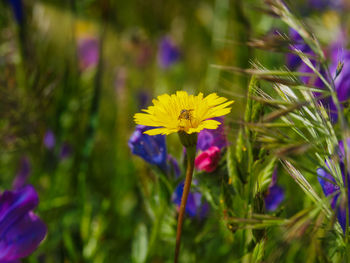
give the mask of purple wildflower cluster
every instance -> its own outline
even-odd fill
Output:
[[[335,89],[340,105],[341,109],[344,109],[346,100],[347,102],[350,98],[350,50],[345,49],[346,43],[346,38],[344,33],[341,34],[337,41],[330,45],[326,52],[330,61],[330,67],[329,67],[332,80],[334,81]],[[336,213],[339,222],[344,232],[345,232],[346,222],[346,207],[344,207],[345,202],[340,199],[340,188],[339,186],[330,172],[330,160],[325,160],[325,167],[317,169],[318,179],[325,195],[331,197],[331,207]],[[294,47],[309,55],[314,55],[314,54],[307,44],[303,42],[299,34],[292,29],[290,33],[291,39],[295,42]],[[312,72],[310,68],[303,63],[294,54],[289,54],[287,57],[287,61],[290,68],[297,69],[301,72]],[[338,119],[338,113],[334,102],[331,98],[328,98],[320,100],[323,105],[328,108],[331,120],[334,124]],[[343,181],[345,180],[345,176],[347,176],[349,181],[349,175],[345,169],[345,158],[343,142],[339,142],[337,153],[339,160]],[[306,84],[312,85],[320,89],[324,89],[324,85],[320,79],[316,77],[304,77],[300,79]],[[320,73],[327,78],[325,72],[321,68]],[[314,59],[310,61],[317,67],[317,63]],[[328,1],[322,1],[325,3]],[[315,94],[317,97],[319,94]]]
[[[319,69],[321,74],[326,78],[333,78],[329,81],[334,81],[335,90],[342,110],[347,107],[345,103],[350,99],[350,50],[345,48],[347,41],[346,35],[342,32],[337,40],[333,43],[325,50],[330,63],[329,69],[330,73],[330,77],[326,75],[324,70],[318,65],[316,60],[310,59],[314,66]],[[336,182],[334,178],[331,174],[330,160],[325,160],[325,166],[317,169],[318,180],[326,197],[330,197],[330,203],[337,216],[339,222],[344,232],[346,227],[346,203],[341,197],[341,193],[339,183],[345,184],[345,178],[350,179],[349,174],[345,169],[345,155],[343,142],[339,142],[338,148],[335,154],[338,156],[343,182]],[[290,36],[293,41],[293,47],[299,49],[305,54],[313,56],[314,54],[310,47],[305,43],[301,37],[295,30],[290,30]],[[296,69],[301,72],[312,73],[312,70],[305,64],[294,54],[287,54],[287,60],[288,66],[292,69]],[[328,108],[331,121],[334,123],[338,121],[338,112],[335,104],[332,98],[328,97],[319,101]],[[302,77],[301,80],[306,84],[311,85],[320,89],[325,89],[324,85],[320,79],[316,77]],[[311,2],[324,5],[328,5],[330,1],[310,1]],[[314,93],[316,97],[321,94]],[[348,145],[350,146],[350,140],[347,141]]]
[[[198,135],[197,148],[200,152],[195,160],[195,167],[199,170],[204,171],[209,173],[214,171],[217,167],[221,156],[221,149],[227,146],[227,142],[226,137],[224,131],[224,124],[221,124],[216,130],[209,130],[205,129],[201,131]],[[209,205],[206,201],[202,201],[202,194],[196,191],[191,189],[188,199],[186,207],[186,213],[191,217],[204,218],[208,214],[209,210]],[[179,209],[181,202],[181,198],[184,186],[184,182],[181,182],[176,188],[172,198],[178,209]],[[223,123],[223,118],[217,118],[222,123]]]
[[[138,125],[129,140],[128,144],[133,154],[137,155],[147,162],[159,168],[163,173],[168,174],[168,173],[173,174],[176,179],[182,174],[180,168],[176,159],[167,153],[165,136],[163,135],[150,136],[143,133],[143,132],[151,128],[144,126]],[[214,147],[220,149],[217,147],[223,148],[226,144],[226,138],[224,138],[223,127],[216,130],[203,130],[198,137],[198,149],[204,150],[201,154],[206,153]],[[202,218],[208,213],[209,209],[208,203],[202,200],[202,194],[196,191],[191,189],[191,191],[188,198],[186,212],[190,217],[197,217]],[[184,182],[182,181],[177,186],[172,196],[173,203],[178,207],[180,206]],[[197,164],[200,163],[197,168],[202,168],[206,171],[207,167],[216,168],[218,163],[217,159],[213,160],[208,157],[205,161],[205,169],[200,164],[204,165],[201,158],[197,160]]]
[[[143,133],[151,127],[138,125],[129,140],[128,144],[133,154],[137,155],[150,164],[154,165],[166,174],[169,172],[177,178],[181,175],[181,171],[176,159],[167,153],[165,135],[150,136]],[[197,148],[200,152],[195,161],[195,165],[197,169],[207,172],[213,172],[217,167],[221,154],[221,150],[227,146],[228,144],[224,130],[224,124],[221,124],[217,130],[209,130],[205,129],[198,134]],[[193,218],[202,218],[206,216],[209,211],[209,204],[203,200],[202,194],[191,188],[186,207],[186,214]],[[284,190],[276,184],[277,180],[277,170],[275,170],[272,179],[271,183],[265,197],[265,203],[268,211],[272,211],[276,209],[284,199]],[[182,180],[177,186],[172,196],[172,201],[179,209],[181,200],[184,184]],[[223,123],[223,117],[219,121]]]
[[[346,37],[341,36],[337,42],[331,45],[328,51],[330,62],[330,72],[335,84],[335,89],[342,108],[344,103],[350,98],[350,50],[344,49]],[[298,33],[292,28],[289,35],[293,42],[293,49],[295,48],[301,50],[304,54],[313,56],[314,54],[310,47],[306,44]],[[305,64],[301,60],[296,54],[287,54],[287,64],[292,70],[296,69],[300,72],[308,73],[312,73],[312,70]],[[324,106],[328,108],[332,122],[336,122],[338,118],[338,113],[333,100],[330,97],[319,100]],[[316,75],[311,77],[301,77],[301,80],[306,84],[316,87],[320,89],[326,88],[320,78],[319,79]],[[317,61],[311,58],[311,61],[315,67],[319,69],[320,73],[327,79],[327,75],[317,62]],[[320,93],[314,92],[315,97],[320,96]],[[341,71],[339,65],[343,64]]]

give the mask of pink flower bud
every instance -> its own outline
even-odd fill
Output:
[[[199,170],[208,172],[212,172],[217,168],[220,158],[220,149],[214,145],[207,150],[198,155],[195,160],[195,167]]]

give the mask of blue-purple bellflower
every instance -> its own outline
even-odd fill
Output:
[[[343,202],[338,202],[340,194],[340,188],[337,184],[333,176],[329,173],[327,169],[321,168],[317,169],[318,180],[322,187],[323,193],[324,191],[325,196],[331,196],[331,208],[335,211],[339,222],[344,232],[345,232],[346,222],[346,209],[343,205]],[[349,183],[349,174],[345,170],[345,164],[344,166],[345,158],[345,154],[343,142],[339,142],[339,147],[337,153],[339,157],[339,162],[343,180],[345,179],[345,174],[347,174],[348,180]],[[328,161],[326,159],[326,165],[329,169]],[[348,140],[348,146],[350,146],[350,140]],[[350,209],[350,203],[349,206]]]
[[[180,57],[180,52],[178,48],[173,41],[169,36],[164,36],[166,37],[162,38],[159,44],[158,57],[158,62],[161,68],[166,69],[168,68],[178,61]]]
[[[188,196],[187,202],[186,205],[186,209],[185,211],[188,216],[192,218],[197,218],[201,219],[205,217],[208,214],[209,210],[209,205],[206,201],[202,199],[202,194],[198,192],[191,190]],[[184,186],[184,182],[181,182],[176,188],[173,194],[172,199],[173,202],[177,207],[178,210],[181,204],[181,199],[183,191]]]
[[[275,169],[272,176],[272,180],[265,195],[265,207],[267,211],[272,211],[276,210],[283,200],[284,200],[285,196],[284,189],[281,187],[277,185],[277,168],[275,168]]]
[[[38,205],[39,199],[34,187],[28,185],[18,190],[12,191],[4,191],[0,196],[0,262],[12,262],[28,256],[37,248],[46,235],[47,230],[45,225],[38,216],[31,211]]]
[[[137,124],[136,129],[130,138],[128,143],[130,150],[131,148],[132,153],[139,156],[147,162],[151,164],[155,165],[160,168],[163,172],[167,173],[167,153],[165,135],[160,135],[150,136],[144,133],[144,131],[148,130],[152,127],[143,126]]]

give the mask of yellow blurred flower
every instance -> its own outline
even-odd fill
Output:
[[[75,33],[77,38],[80,39],[87,38],[96,37],[98,32],[95,24],[89,21],[85,20],[76,20],[75,25]]]
[[[229,101],[223,97],[219,97],[215,92],[205,97],[200,92],[197,96],[191,95],[184,91],[177,91],[176,94],[169,95],[165,94],[159,96],[152,101],[154,105],[142,110],[146,113],[138,113],[134,115],[135,122],[138,124],[158,128],[147,130],[145,133],[149,135],[165,134],[167,135],[176,132],[185,132],[188,134],[197,133],[204,129],[216,129],[220,124],[220,122],[209,118],[219,117],[227,114],[231,111],[231,107],[227,107],[235,101]]]

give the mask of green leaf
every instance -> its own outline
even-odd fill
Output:
[[[265,242],[264,240],[263,240],[256,244],[256,245],[252,254],[252,258],[251,261],[252,263],[257,262],[261,262],[263,259],[264,254]]]
[[[145,262],[147,254],[148,246],[147,228],[146,228],[145,224],[141,223],[137,226],[135,233],[135,236],[132,245],[132,262],[137,263],[141,263]]]
[[[227,159],[227,163],[228,175],[232,183],[234,190],[239,194],[241,194],[242,188],[242,183],[238,174],[237,171],[236,163],[234,159],[231,146],[230,145],[227,149],[227,154],[226,152]]]
[[[253,173],[254,174],[258,174],[257,181],[258,185],[255,185],[259,188],[254,190],[262,190],[262,191],[266,190],[271,181],[272,174],[276,164],[276,158],[273,157],[273,158],[267,160],[263,163],[260,165],[258,165]]]

